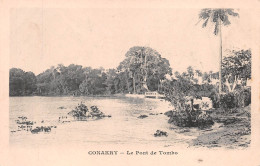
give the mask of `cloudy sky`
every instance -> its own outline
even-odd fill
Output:
[[[20,8],[11,11],[10,24],[10,68],[13,67],[21,68],[26,71],[32,71],[37,75],[51,66],[55,66],[58,64],[68,65],[73,63],[84,66],[111,68],[115,68],[124,58],[125,54],[130,47],[135,46],[148,46],[158,51],[163,57],[168,59],[174,71],[183,71],[190,65],[203,71],[217,71],[219,59],[219,38],[213,35],[214,26],[210,24],[207,28],[202,28],[202,22],[198,22],[198,17],[199,9],[137,9],[133,8],[125,9],[116,8],[92,9],[62,9]],[[252,21],[248,10],[239,10],[240,17],[231,19],[232,24],[230,26],[223,28],[223,50],[230,49],[248,49],[252,43],[252,35],[251,30]]]

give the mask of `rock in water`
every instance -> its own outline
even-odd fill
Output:
[[[143,119],[149,116],[145,115],[141,115],[137,118]]]
[[[79,105],[73,110],[68,113],[70,115],[71,115],[76,118],[80,119],[80,120],[92,117],[92,118],[96,118],[111,117],[111,115],[108,115],[108,116],[104,114],[104,113],[99,110],[97,106],[93,106],[89,107],[92,109],[88,110],[87,106],[82,103],[81,104],[77,104]]]
[[[158,130],[157,130],[155,134],[154,132],[154,136],[157,137],[166,136],[167,138],[168,134],[168,133],[164,131]]]
[[[93,112],[100,112],[100,111],[97,106],[92,106],[90,107],[92,111]]]
[[[91,108],[90,106],[91,110],[90,114],[92,117],[103,118],[103,117],[107,117],[104,113],[99,110],[97,106],[91,106]]]
[[[74,107],[76,108],[68,113],[68,114],[73,116],[74,117],[81,118],[86,117],[86,112],[87,114],[88,110],[87,106],[82,103],[80,105],[79,103],[77,107]]]
[[[38,134],[40,132],[51,132],[51,126],[40,126],[42,127],[37,127],[31,130],[31,133],[34,134]]]

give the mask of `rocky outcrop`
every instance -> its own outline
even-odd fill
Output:
[[[87,106],[81,102],[81,104],[77,104],[79,105],[74,109],[68,113],[70,115],[79,120],[85,119],[88,118],[96,118],[111,117],[111,115],[106,115],[102,112],[101,112],[97,106],[91,106],[90,109],[90,111]]]
[[[82,103],[81,104],[77,104],[79,105],[74,109],[68,113],[70,115],[76,118],[82,118],[85,117],[83,118],[87,117],[86,114],[88,111],[88,110],[87,106]]]
[[[168,133],[164,131],[158,130],[157,130],[155,134],[154,132],[154,136],[157,137],[166,136],[167,138],[168,134]]]
[[[32,132],[30,133],[34,134],[38,134],[40,132],[46,132],[44,133],[48,132],[51,132],[51,128],[54,128],[52,127],[56,128],[56,126],[44,126],[38,127],[38,126],[30,131]]]

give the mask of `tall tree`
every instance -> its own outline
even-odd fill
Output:
[[[207,9],[202,9],[199,15],[199,19],[202,20],[204,20],[204,22],[202,25],[203,28],[207,26],[209,19],[215,26],[214,31],[214,35],[219,35],[220,49],[220,53],[219,60],[220,58],[219,67],[219,93],[223,92],[222,91],[222,77],[221,73],[222,59],[222,33],[221,31],[222,25],[225,26],[230,25],[229,16],[239,17],[239,14],[233,11],[235,10],[232,9],[215,9],[205,8]]]
[[[159,89],[160,83],[161,81],[165,79],[167,74],[171,75],[172,74],[172,70],[170,67],[169,61],[166,59],[161,57],[160,53],[159,53],[155,50],[149,47],[145,47],[135,46],[136,47],[131,47],[127,53],[126,52],[126,57],[124,61],[119,64],[121,65],[117,68],[122,71],[126,71],[128,72],[130,77],[132,78],[133,84],[134,93],[137,92],[139,93],[144,91],[151,90],[153,91]]]

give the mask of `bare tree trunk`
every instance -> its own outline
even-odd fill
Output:
[[[127,90],[129,94],[130,91],[129,91],[130,88],[129,88],[129,80],[128,79],[127,73],[125,72],[125,80],[126,80],[126,84],[127,84]],[[123,88],[124,89],[124,88]],[[124,91],[124,90],[123,90]]]
[[[232,89],[230,83],[226,80],[225,84],[228,88],[228,91],[231,92],[232,92]]]
[[[136,93],[135,80],[135,74],[134,72],[133,81],[134,95]]]
[[[157,91],[159,92],[161,85],[161,81],[159,79],[158,83],[158,87]]]
[[[127,81],[127,90],[129,94],[129,88],[130,90],[129,85],[129,83],[127,79],[126,83]]]
[[[234,91],[238,83],[238,77],[236,75],[235,78],[232,88],[232,93]]]
[[[148,90],[147,81],[147,56],[145,52],[144,66],[145,75],[144,76],[144,82],[143,87]],[[142,49],[142,53],[143,55],[143,51]]]
[[[220,45],[220,55],[219,59],[220,57],[220,61],[219,64],[220,62],[219,67],[219,94],[223,93],[222,92],[222,38],[221,25],[221,21],[219,18],[218,22],[219,20],[219,31]]]

